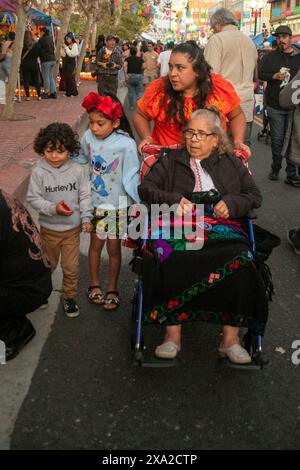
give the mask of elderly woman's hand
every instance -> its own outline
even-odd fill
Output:
[[[184,214],[189,214],[192,212],[193,208],[193,203],[187,199],[183,197],[180,201],[177,210],[177,215],[181,216]]]
[[[218,216],[226,219],[229,218],[229,212],[228,208],[226,204],[223,200],[220,200],[214,207],[214,214]]]

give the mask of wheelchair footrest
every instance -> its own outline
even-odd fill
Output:
[[[178,356],[174,359],[160,359],[158,358],[152,354],[147,350],[139,350],[134,352],[134,365],[141,367],[164,368],[174,367],[178,367],[179,366],[181,362]]]

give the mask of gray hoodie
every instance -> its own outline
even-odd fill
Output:
[[[42,227],[52,230],[60,232],[72,229],[78,227],[82,223],[87,223],[91,221],[92,215],[91,192],[89,182],[85,174],[84,168],[80,165],[68,159],[60,168],[53,168],[44,158],[37,163],[32,172],[27,197],[28,202],[39,214],[39,222]],[[56,213],[56,205],[63,200],[73,211],[72,216],[64,216]]]
[[[293,112],[290,117],[288,126],[285,137],[282,154],[285,158],[287,156],[293,164],[300,166],[300,68],[295,77],[284,87],[279,96],[279,100],[280,104],[283,109],[293,109]]]

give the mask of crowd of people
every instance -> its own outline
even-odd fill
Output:
[[[89,281],[86,292],[88,302],[108,310],[117,310],[121,301],[118,286],[121,263],[121,240],[128,227],[128,212],[134,203],[177,205],[176,213],[180,220],[195,210],[195,203],[201,203],[201,195],[209,191],[219,195],[212,212],[205,214],[204,245],[202,249],[189,251],[187,244],[197,243],[197,239],[184,238],[180,243],[170,236],[156,240],[149,237],[144,257],[145,268],[143,313],[146,321],[164,322],[166,326],[164,339],[154,352],[159,359],[174,359],[181,349],[181,324],[188,320],[201,319],[223,325],[223,337],[218,349],[220,355],[239,365],[251,362],[249,354],[240,344],[239,329],[246,326],[258,334],[263,335],[268,315],[267,295],[261,274],[254,266],[248,239],[242,222],[237,221],[262,204],[261,194],[247,168],[239,157],[249,157],[253,119],[255,80],[257,73],[257,51],[251,40],[237,28],[234,16],[229,10],[221,8],[211,17],[211,26],[214,33],[203,52],[194,40],[175,45],[170,41],[164,51],[156,48],[152,42],[119,44],[116,36],[98,37],[95,70],[98,93],[90,92],[81,103],[88,115],[89,126],[79,142],[78,135],[65,123],[53,123],[38,132],[33,149],[42,157],[32,172],[26,201],[39,213],[40,236],[24,208],[16,201],[2,193],[0,201],[1,218],[0,223],[0,250],[8,256],[0,259],[0,301],[7,306],[5,316],[0,316],[0,339],[12,347],[8,359],[13,358],[35,334],[26,317],[28,312],[41,305],[46,306],[51,290],[50,271],[54,272],[60,257],[63,274],[63,309],[68,318],[78,317],[80,310],[76,300],[78,279],[80,231],[90,234],[88,261]],[[287,161],[287,183],[300,188],[299,165],[299,105],[293,102],[293,85],[300,76],[300,49],[291,44],[291,32],[287,26],[280,26],[275,32],[278,46],[259,59],[258,78],[266,83],[266,103],[270,124],[273,163],[269,177],[273,182],[278,179],[283,156]],[[38,97],[57,98],[57,93],[52,71],[55,64],[53,45],[46,29],[37,43],[25,35],[22,66],[26,91],[38,73],[37,58],[41,59],[44,93],[41,97],[39,83],[35,81]],[[78,93],[74,74],[79,47],[72,33],[67,33],[62,48],[62,84],[68,97]],[[146,145],[169,150],[149,170],[141,181],[139,153],[143,154]],[[127,82],[129,107],[133,110],[132,123],[140,139],[137,145],[123,107],[116,95],[120,82]],[[101,274],[101,255],[105,244],[109,258],[106,292]],[[299,255],[299,229],[290,229],[289,241]],[[15,271],[19,256],[25,269]],[[88,177],[81,164],[88,164]],[[22,285],[24,277],[31,281]],[[23,297],[33,301],[23,302]],[[4,276],[8,269],[10,277]]]

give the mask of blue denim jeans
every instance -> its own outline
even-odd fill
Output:
[[[135,108],[137,100],[138,100],[142,97],[143,93],[143,74],[134,74],[130,73],[129,75],[128,73],[128,99],[130,108]]]
[[[1,79],[4,83],[9,77],[12,60],[12,58],[13,57],[9,56],[5,58],[5,60],[0,63],[0,81]]]
[[[267,111],[269,120],[270,128],[271,139],[272,159],[272,169],[276,171],[281,169],[282,165],[282,152],[284,140],[288,124],[290,113],[290,111],[280,110],[275,109],[267,106]],[[297,174],[297,167],[293,164],[287,158],[286,171],[287,176],[293,176]]]
[[[43,79],[44,93],[56,93],[56,85],[55,81],[53,77],[53,70],[55,63],[55,61],[48,61],[50,62],[45,62],[41,63],[41,70]]]

